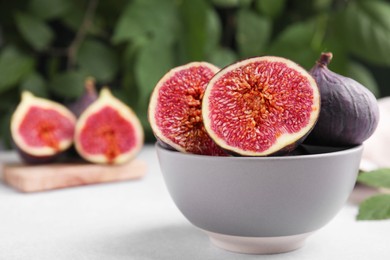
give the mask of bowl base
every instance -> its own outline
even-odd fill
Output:
[[[296,235],[287,236],[271,237],[249,237],[235,236],[211,232],[209,231],[203,230],[209,237],[211,242],[216,246],[223,249],[230,251],[239,253],[252,254],[272,254],[283,253],[295,250],[301,248],[305,243],[306,238],[314,232],[310,232]]]

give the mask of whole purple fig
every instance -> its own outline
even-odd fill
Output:
[[[90,77],[85,80],[84,87],[84,92],[82,96],[77,100],[73,103],[69,105],[69,109],[75,114],[77,118],[81,115],[84,110],[89,107],[90,104],[97,100],[98,96],[95,85],[95,79],[91,77]]]
[[[350,78],[342,76],[329,70],[328,66],[332,58],[332,53],[322,53],[320,58],[310,72],[316,81],[320,90],[321,100],[321,109],[318,121],[316,125],[305,141],[305,143],[329,146],[349,146],[361,144],[372,135],[378,125],[379,117],[379,111],[377,101],[374,95],[365,87],[356,81]]]

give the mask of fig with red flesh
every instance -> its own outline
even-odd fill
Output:
[[[209,63],[203,62],[194,62],[181,66],[177,67],[171,70],[164,76],[160,80],[155,87],[150,99],[148,114],[150,124],[156,138],[160,142],[166,147],[182,152],[204,155],[226,155],[226,153],[214,143],[205,131],[201,115],[201,106],[203,94],[207,84],[219,69],[215,66]]]
[[[42,98],[37,97],[25,90],[22,94],[21,101],[12,116],[10,125],[12,138],[14,143],[18,149],[22,158],[29,163],[40,163],[49,162],[55,160],[59,154],[68,149],[73,143],[74,128],[76,123],[76,118],[66,107],[61,104]]]
[[[89,106],[80,116],[76,124],[74,141],[76,149],[80,156],[86,160],[93,163],[110,164],[120,164],[129,161],[137,155],[143,145],[144,135],[142,126],[136,114],[126,105],[118,99],[113,96],[108,88],[103,88],[100,92],[98,99]]]
[[[319,91],[315,81],[305,70],[290,60],[278,57],[265,56],[252,58],[235,63],[224,68],[211,79],[206,89],[203,99],[202,114],[205,127],[210,136],[219,146],[233,154],[245,156],[265,156],[273,154],[281,154],[290,152],[301,143],[316,123],[320,109],[320,100]]]
[[[96,90],[95,83],[95,79],[91,77],[90,77],[85,80],[84,87],[84,92],[80,98],[78,99],[73,103],[69,105],[69,109],[76,115],[77,119],[85,109],[98,98],[98,94]]]
[[[376,98],[367,88],[354,80],[335,73],[327,68],[332,58],[332,53],[323,53],[310,72],[315,79],[320,90],[322,103],[320,115],[317,123],[313,130],[304,142],[315,145],[340,146],[351,146],[361,144],[372,135],[378,125],[379,117],[379,110]]]

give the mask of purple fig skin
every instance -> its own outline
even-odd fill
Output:
[[[35,164],[33,165],[44,164],[53,163],[57,161],[60,156],[60,154],[58,154],[51,156],[40,156],[40,157],[29,154],[25,152],[18,148],[17,151],[20,157],[24,163],[29,164]]]
[[[13,140],[12,140],[11,144],[12,146],[16,151],[23,163],[34,165],[51,163],[56,162],[61,155],[62,153],[57,154],[49,156],[36,156],[24,151],[17,146]]]
[[[379,117],[379,110],[375,96],[365,87],[351,78],[345,77],[331,71],[327,67],[332,58],[332,53],[322,53],[322,54],[316,65],[311,69],[310,73],[316,81],[320,90],[321,100],[321,109],[318,121],[314,128],[305,141],[308,144],[321,145],[338,147],[343,146],[354,146],[362,143],[372,135],[378,125]]]
[[[175,149],[171,146],[166,143],[160,139],[161,138],[156,137],[157,143],[162,147],[168,150],[175,151],[177,150]]]
[[[280,156],[300,155],[309,154],[307,153],[303,153],[304,149],[302,145],[307,137],[309,135],[313,128],[309,131],[309,132],[298,140],[295,141],[286,146],[282,149],[277,151],[274,153],[267,155],[267,157]],[[242,157],[242,155],[233,152],[228,150],[225,150],[226,153],[232,156],[237,157]]]
[[[291,153],[285,154],[288,156],[293,156],[308,155],[309,153],[305,148],[305,147],[301,145],[300,144],[297,148],[290,152]]]
[[[78,118],[86,108],[98,98],[98,94],[96,90],[95,84],[95,80],[92,78],[87,78],[85,82],[83,95],[76,101],[68,106],[69,108],[75,115]]]

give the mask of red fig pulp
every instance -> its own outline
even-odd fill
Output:
[[[292,61],[283,58],[266,56],[257,57],[241,61],[224,68],[211,79],[207,87],[203,98],[202,113],[205,129],[213,140],[222,148],[234,154],[249,156],[263,156],[290,152],[304,139],[313,127],[317,120],[320,108],[320,100],[318,88],[313,78],[302,68]]]
[[[98,100],[94,102],[82,113],[77,122],[75,130],[75,136],[74,140],[76,149],[80,156],[86,160],[94,163],[109,164],[119,164],[127,162],[134,158],[143,146],[144,135],[142,126],[138,118],[132,109],[113,96],[107,88],[101,90]]]
[[[149,120],[155,136],[165,147],[169,147],[182,152],[206,155],[227,155],[224,151],[215,144],[205,131],[201,114],[201,106],[203,94],[207,84],[219,69],[213,65],[205,62],[193,62],[191,63],[177,67],[168,72],[157,84],[152,94],[149,105]]]

